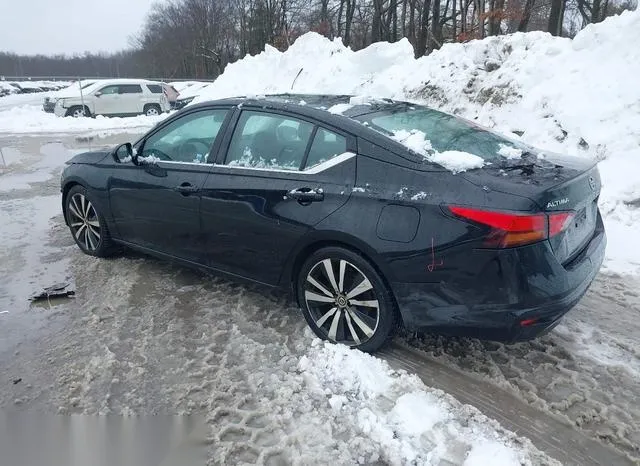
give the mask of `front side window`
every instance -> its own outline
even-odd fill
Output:
[[[342,136],[322,128],[318,128],[311,146],[305,166],[305,170],[314,167],[331,159],[347,151],[347,143],[346,138]]]
[[[226,165],[254,168],[289,170],[295,171],[300,170],[308,142],[313,130],[314,125],[310,123],[287,116],[262,112],[248,111],[243,111],[234,131],[225,162]]]
[[[137,85],[122,85],[118,86],[120,95],[121,94],[129,94],[142,93],[142,89],[141,86],[136,84]]]
[[[214,110],[206,110],[188,114],[174,121],[151,136],[144,143],[141,157],[146,157],[169,161],[196,163],[207,163],[207,157],[220,130],[227,114],[227,109],[216,109]]]
[[[118,86],[114,85],[112,86],[107,86],[103,88],[99,91],[100,94],[105,95],[111,95],[118,94]]]

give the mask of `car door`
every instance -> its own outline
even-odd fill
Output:
[[[99,114],[106,115],[118,113],[118,109],[120,105],[119,85],[108,85],[94,92],[94,113]]]
[[[110,203],[119,237],[127,242],[184,259],[198,262],[199,255],[200,213],[201,189],[211,168],[208,162],[208,155],[217,151],[216,143],[228,113],[228,108],[210,108],[187,113],[162,125],[137,145],[138,161],[141,165],[133,169],[117,170],[109,185]]]
[[[142,86],[139,84],[127,84],[123,85],[119,85],[120,107],[117,113],[122,114],[135,114],[142,113],[144,107]]]
[[[203,259],[209,266],[268,284],[278,283],[285,261],[297,242],[319,222],[343,205],[349,198],[356,176],[355,140],[335,129],[319,128],[315,123],[284,113],[244,108],[234,118],[234,130],[225,136],[219,158],[206,181],[202,194]]]

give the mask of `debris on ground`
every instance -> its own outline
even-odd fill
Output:
[[[67,283],[59,283],[43,289],[43,291],[35,294],[29,299],[33,302],[48,300],[52,298],[70,298],[75,296],[75,290],[68,290],[69,284]]]

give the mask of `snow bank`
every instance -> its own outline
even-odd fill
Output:
[[[377,43],[356,53],[337,40],[331,41],[315,33],[304,34],[284,54],[269,46],[261,54],[247,57],[228,66],[220,77],[203,91],[194,102],[238,95],[292,92],[306,93],[355,94],[417,101],[476,121],[512,137],[520,133],[523,141],[546,150],[599,159],[603,185],[600,203],[609,234],[609,245],[606,265],[619,272],[640,271],[640,248],[631,249],[626,245],[640,236],[640,210],[629,203],[640,200],[640,110],[640,87],[636,83],[640,70],[640,11],[625,13],[584,29],[574,39],[558,38],[542,32],[520,33],[457,44],[446,44],[438,51],[426,57],[414,60],[412,47],[406,39],[393,43]]]
[[[94,118],[86,118],[58,117],[53,114],[46,113],[39,107],[32,105],[23,105],[0,112],[0,133],[20,134],[33,133],[61,133],[119,129],[147,129],[166,118],[168,114],[153,116],[139,116],[126,118],[98,116]]]
[[[544,456],[534,448],[528,440],[519,439],[515,434],[507,431],[472,407],[462,404],[444,392],[426,387],[416,376],[391,370],[386,362],[367,354],[315,339],[311,351],[301,358],[298,366],[310,387],[325,391],[329,408],[346,423],[353,423],[352,429],[381,446],[382,462],[392,464],[462,464],[470,466],[490,464],[495,466],[539,464]],[[550,458],[544,457],[544,462],[554,463]]]

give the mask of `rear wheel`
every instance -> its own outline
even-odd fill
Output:
[[[160,115],[161,113],[161,109],[159,105],[155,104],[149,104],[144,107],[144,112],[146,116],[153,116]]]
[[[112,254],[114,250],[114,245],[111,239],[110,234],[103,216],[97,210],[94,204],[89,197],[84,187],[78,185],[71,188],[68,193],[65,200],[65,215],[71,232],[76,243],[84,253],[98,257],[106,257]]]
[[[385,344],[392,337],[395,326],[395,312],[393,300],[382,278],[369,262],[360,255],[347,249],[336,247],[322,248],[314,253],[306,260],[299,273],[297,285],[298,302],[309,325],[320,338],[358,348],[363,351],[375,351]]]

